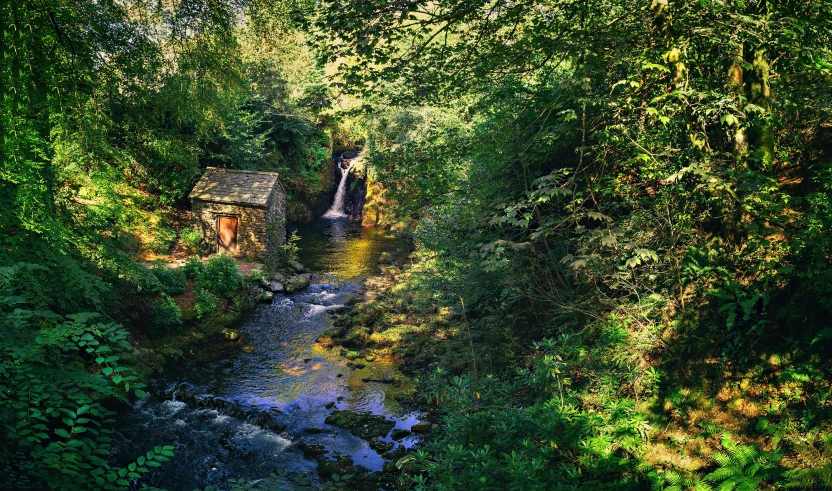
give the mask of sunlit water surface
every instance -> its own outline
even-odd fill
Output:
[[[322,219],[310,224],[298,226],[295,230],[301,238],[299,258],[303,264],[310,265],[318,272],[335,274],[340,280],[355,280],[360,277],[379,273],[378,258],[384,252],[395,253],[397,246],[403,246],[388,231],[378,228],[363,228],[359,225],[344,219]]]
[[[197,401],[218,398],[224,403],[220,410],[174,400],[160,400],[151,396],[134,404],[134,409],[119,421],[119,443],[124,457],[137,456],[156,445],[174,445],[176,457],[141,482],[177,491],[213,485],[222,487],[229,477],[255,480],[278,470],[293,472],[315,471],[317,463],[304,457],[298,446],[299,442],[326,446],[328,458],[338,454],[350,456],[354,462],[376,472],[384,463],[382,457],[349,431],[323,423],[327,415],[340,408],[378,413],[396,422],[396,428],[409,429],[419,416],[400,407],[394,396],[412,389],[412,384],[391,365],[378,361],[356,369],[335,350],[327,350],[314,342],[331,324],[334,313],[344,309],[347,301],[362,290],[358,279],[375,273],[380,252],[394,250],[396,243],[385,231],[358,227],[343,220],[325,220],[299,229],[302,262],[316,271],[332,273],[348,283],[314,284],[306,291],[290,295],[277,295],[272,304],[261,305],[239,329],[246,334],[245,349],[210,349],[199,357],[169,369],[152,384],[165,390],[184,386],[197,395]],[[265,414],[269,424],[263,424],[262,417],[253,423],[241,414]],[[395,384],[361,380],[396,380]],[[406,447],[414,443],[411,436],[402,442]],[[285,426],[283,431],[269,430]],[[383,440],[393,442],[388,435]]]

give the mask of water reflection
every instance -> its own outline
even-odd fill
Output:
[[[319,272],[335,274],[340,280],[354,280],[360,277],[379,273],[378,259],[382,252],[394,253],[402,244],[388,232],[379,228],[366,228],[345,218],[340,219],[322,219],[310,224],[299,225],[294,230],[301,236],[299,258],[302,263]]]
[[[215,351],[197,360],[192,359],[171,368],[155,381],[156,386],[171,388],[185,382],[200,401],[218,401],[222,404],[209,407],[176,401],[141,400],[120,424],[122,454],[134,457],[157,445],[174,445],[177,458],[155,471],[146,483],[175,491],[220,484],[231,477],[259,479],[278,469],[293,472],[308,472],[317,466],[297,449],[299,444],[325,445],[328,459],[337,454],[350,456],[355,463],[379,471],[385,461],[366,441],[341,428],[324,423],[331,411],[342,409],[369,411],[395,421],[395,428],[409,429],[419,416],[400,407],[395,396],[413,391],[414,384],[383,358],[353,366],[335,350],[327,349],[315,342],[320,333],[331,326],[332,317],[363,289],[358,283],[346,282],[333,285],[314,284],[306,291],[287,296],[278,295],[272,304],[261,306],[240,329],[246,336],[247,349],[230,352]],[[394,251],[398,243],[383,230],[364,229],[345,220],[326,220],[297,229],[301,237],[301,261],[316,271],[333,273],[343,280],[376,273],[379,254]],[[411,446],[415,437],[407,437],[401,444]],[[391,380],[395,383],[379,383],[366,380]],[[256,422],[244,415],[259,414]],[[383,440],[399,445],[387,435]]]

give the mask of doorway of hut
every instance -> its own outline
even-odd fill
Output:
[[[218,216],[217,237],[218,253],[225,253],[236,254],[237,250],[237,243],[238,217],[232,216]]]

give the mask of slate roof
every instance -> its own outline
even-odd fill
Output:
[[[262,207],[266,205],[270,195],[273,191],[278,180],[278,173],[242,170],[226,169],[208,167],[203,175],[194,187],[189,196],[192,199],[222,203],[239,204]]]

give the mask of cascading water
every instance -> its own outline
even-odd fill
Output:
[[[260,306],[238,330],[246,334],[247,351],[235,350],[231,356],[210,353],[210,345],[203,346],[204,353],[196,358],[166,368],[164,374],[153,380],[149,396],[136,402],[133,411],[124,414],[115,437],[127,463],[157,445],[173,445],[176,457],[143,479],[146,484],[174,491],[187,491],[211,485],[225,490],[229,478],[239,478],[254,483],[276,471],[314,475],[319,461],[345,456],[354,464],[373,472],[381,470],[393,457],[346,429],[325,422],[328,416],[338,410],[364,411],[383,416],[397,429],[409,429],[420,420],[420,415],[399,405],[395,397],[413,390],[410,383],[392,364],[379,360],[358,364],[343,357],[337,349],[329,350],[315,342],[321,333],[332,326],[331,315],[345,309],[348,302],[363,291],[360,285],[348,282],[337,282],[334,277],[315,275],[316,280],[330,283],[313,283],[307,290],[290,295],[277,294],[272,304]],[[411,447],[419,438],[416,434],[394,441],[391,431],[380,440],[385,445]],[[321,449],[309,454],[306,448]]]
[[[338,158],[337,166],[341,172],[341,179],[337,188],[335,196],[332,204],[328,211],[322,216],[326,218],[343,218],[348,216],[345,212],[346,188],[347,177],[354,164],[355,159],[347,159],[348,165],[345,169],[343,166],[343,155]]]

